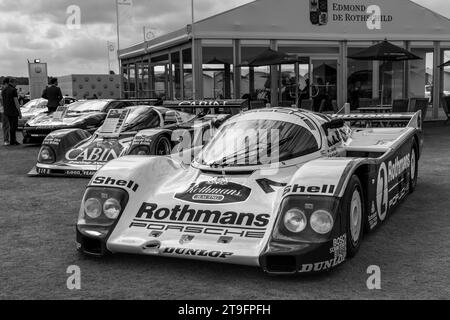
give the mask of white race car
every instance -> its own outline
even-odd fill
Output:
[[[100,256],[111,253],[126,253],[196,259],[261,267],[266,272],[276,274],[320,272],[336,267],[357,253],[364,234],[382,224],[398,205],[417,186],[418,162],[423,144],[421,114],[363,115],[331,117],[303,110],[279,108],[244,111],[225,122],[214,137],[190,164],[182,160],[186,149],[175,157],[152,157],[128,156],[109,162],[90,181],[82,201],[77,228],[78,249],[85,254]],[[348,122],[364,128],[349,128]]]

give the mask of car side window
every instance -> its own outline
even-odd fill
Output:
[[[341,131],[338,129],[329,129],[328,132],[327,138],[328,142],[328,146],[331,147],[335,146],[340,143],[341,143],[343,139],[342,140]]]
[[[137,131],[146,129],[150,129],[160,127],[160,121],[159,114],[153,110],[145,117],[145,119],[138,123],[133,127],[131,128],[133,131]]]

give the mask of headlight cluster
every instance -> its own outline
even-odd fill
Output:
[[[136,146],[132,147],[131,152],[130,150],[129,155],[139,155],[143,156],[146,155],[150,155],[150,147],[146,145],[139,145],[141,146]]]
[[[88,188],[85,195],[80,212],[79,224],[87,225],[106,226],[112,225],[119,217],[128,202],[128,193],[124,190],[113,188]]]
[[[308,221],[305,213],[299,209],[294,208],[287,211],[284,215],[284,225],[286,229],[290,232],[295,233],[300,233],[304,231],[308,225]],[[322,235],[327,234],[331,231],[334,225],[333,219],[330,213],[324,210],[318,210],[313,213],[310,218],[309,221],[311,228],[317,233]]]
[[[38,158],[38,162],[50,164],[56,162],[55,153],[51,147],[47,146],[43,146],[40,151],[39,154]]]
[[[328,240],[334,229],[335,225],[339,223],[337,214],[339,210],[339,199],[331,197],[321,196],[307,197],[309,196],[290,196],[283,200],[280,209],[280,216],[273,230],[272,236],[275,241],[291,242],[298,243],[313,242],[320,243]]]

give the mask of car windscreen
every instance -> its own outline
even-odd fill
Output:
[[[107,104],[109,103],[109,101],[105,101],[94,100],[90,101],[81,101],[70,104],[69,107],[68,112],[75,113],[99,112],[102,112]]]
[[[131,108],[131,111],[126,120],[123,129],[125,131],[142,130],[142,129],[158,127],[160,124],[160,119],[159,115],[155,110],[151,108],[146,106]]]
[[[197,159],[197,163],[213,167],[236,167],[271,164],[286,161],[319,151],[319,147],[316,139],[308,129],[293,123],[281,121],[262,119],[256,120],[250,120],[240,121],[224,124],[216,135],[204,149]]]
[[[45,105],[46,100],[42,99],[34,99],[36,100],[32,100],[27,103],[22,107],[22,111],[25,112],[29,111],[33,109],[35,109],[41,106],[44,107]]]

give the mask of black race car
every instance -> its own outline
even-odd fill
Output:
[[[23,143],[41,142],[47,135],[54,131],[64,129],[75,129],[77,128],[85,130],[90,133],[95,132],[103,123],[109,110],[114,109],[121,109],[133,105],[133,102],[129,101],[105,100],[88,100],[86,101],[78,101],[70,104],[67,112],[63,119],[55,119],[54,114],[46,112],[32,119],[26,123],[23,129],[23,135],[24,139]]]

